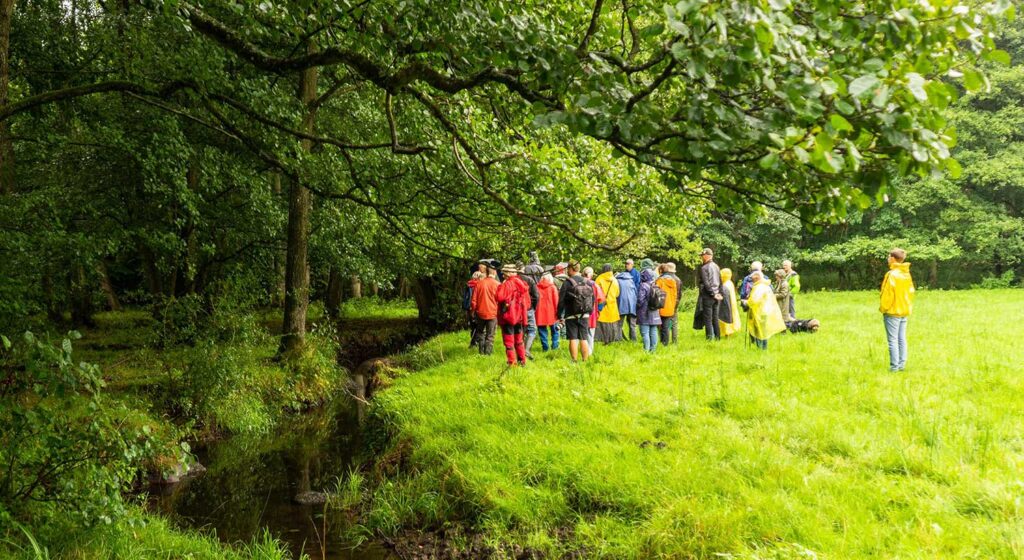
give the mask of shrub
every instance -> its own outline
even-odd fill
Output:
[[[125,511],[120,493],[135,479],[140,465],[165,449],[165,445],[151,437],[152,429],[144,422],[138,422],[126,407],[104,398],[101,392],[103,383],[98,367],[74,361],[71,340],[80,336],[72,332],[56,346],[27,332],[16,344],[2,337],[0,351],[0,462],[5,466],[0,472],[0,526],[9,525],[8,521],[31,519],[35,523],[58,516],[68,522],[85,526],[97,523],[110,523]]]
[[[214,430],[222,429],[234,433],[265,432],[274,422],[255,387],[256,379],[257,360],[252,354],[252,349],[242,346],[230,346],[220,345],[208,340],[202,340],[194,347],[184,352],[183,359],[184,367],[176,377],[178,382],[171,392],[177,405],[186,416],[194,418]]]
[[[1013,270],[1007,270],[1000,276],[989,276],[985,278],[978,284],[972,284],[972,288],[977,289],[1002,289],[1012,287],[1015,279],[1015,275]]]

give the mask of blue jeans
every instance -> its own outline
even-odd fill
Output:
[[[639,325],[643,346],[645,351],[652,353],[655,351],[658,343],[658,333],[659,325]]]
[[[542,348],[546,352],[549,348],[554,350],[559,348],[559,343],[560,337],[558,324],[550,326],[542,326],[538,327],[538,332]],[[549,336],[551,341],[549,346]]]
[[[907,317],[899,317],[888,315],[883,315],[886,332],[890,358],[890,371],[897,371],[905,369],[907,354],[907,337],[906,333],[907,323]]]
[[[794,319],[792,320],[796,320],[795,307],[795,296],[791,294],[789,301],[789,315]]]
[[[754,344],[758,348],[762,350],[768,350],[768,339],[758,339],[751,335],[750,339]]]
[[[528,322],[525,335],[525,349],[527,354],[530,354],[532,345],[537,337],[538,333],[535,316],[535,310],[528,310]]]

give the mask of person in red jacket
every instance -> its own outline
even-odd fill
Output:
[[[544,351],[550,349],[555,350],[559,348],[559,335],[557,311],[559,298],[558,289],[555,285],[553,276],[549,273],[545,273],[538,284],[539,298],[535,314],[541,346]]]
[[[501,329],[503,341],[505,346],[508,366],[526,364],[526,353],[524,341],[524,335],[528,322],[528,314],[531,304],[529,285],[520,277],[518,268],[512,264],[504,265],[502,270],[505,280],[499,287],[496,294],[496,301],[498,305],[498,312],[497,319]]]
[[[471,302],[471,311],[476,320],[476,342],[481,355],[490,355],[493,351],[494,338],[497,322],[498,305],[496,299],[496,295],[499,285],[497,279],[497,271],[493,268],[488,268],[488,276],[478,281],[473,291]]]

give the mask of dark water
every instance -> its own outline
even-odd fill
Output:
[[[181,526],[214,532],[224,542],[246,542],[261,535],[265,529],[290,546],[295,558],[304,553],[314,559],[349,560],[380,560],[394,558],[387,550],[377,544],[365,545],[354,549],[346,545],[340,536],[343,524],[340,511],[328,509],[325,516],[323,505],[299,505],[293,500],[297,493],[309,491],[331,491],[354,464],[354,453],[359,447],[360,406],[343,396],[335,404],[285,420],[274,433],[259,437],[236,437],[210,444],[194,451],[200,462],[208,469],[206,473],[171,486],[155,488],[150,498],[151,509],[167,516]]]

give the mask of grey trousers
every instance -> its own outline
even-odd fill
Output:
[[[638,340],[637,327],[637,320],[636,315],[628,314],[623,314],[620,319],[620,328],[628,324],[628,334],[629,340],[635,342]],[[623,338],[626,338],[626,333],[623,329]]]

